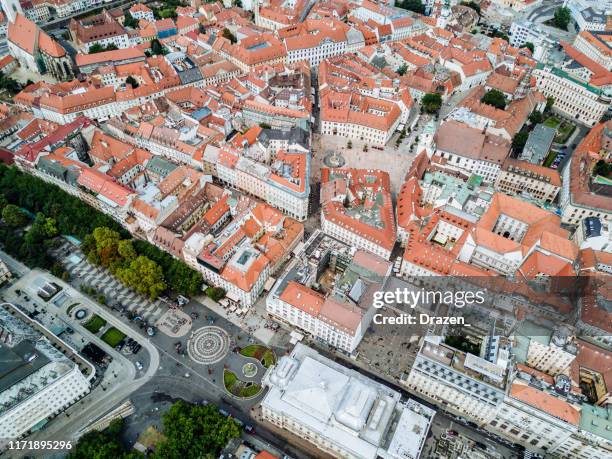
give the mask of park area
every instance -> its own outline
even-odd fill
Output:
[[[102,335],[101,339],[113,348],[123,341],[126,335],[114,327],[110,328]]]
[[[85,328],[90,332],[94,334],[98,333],[101,328],[105,326],[107,322],[104,319],[97,315],[95,315],[89,319],[84,325]]]
[[[576,125],[572,123],[558,118],[559,117],[552,116],[545,120],[543,124],[548,127],[556,129],[557,133],[554,139],[554,143],[561,144],[566,143],[576,128]]]
[[[243,398],[250,398],[259,394],[262,389],[261,385],[253,382],[247,382],[239,380],[234,372],[224,369],[224,387],[228,392],[236,397]]]
[[[276,358],[273,351],[269,348],[265,346],[257,344],[252,344],[241,349],[239,353],[243,356],[248,357],[254,358],[260,361],[264,367],[268,368],[276,363]]]

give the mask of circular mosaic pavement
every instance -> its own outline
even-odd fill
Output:
[[[226,331],[219,327],[215,326],[206,326],[194,331],[189,339],[187,347],[188,353],[191,359],[200,364],[213,364],[223,359],[229,351],[230,343],[230,338]]]

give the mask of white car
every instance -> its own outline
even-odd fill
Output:
[[[139,371],[143,369],[143,366],[141,362],[140,361],[136,361],[135,364],[136,367]]]

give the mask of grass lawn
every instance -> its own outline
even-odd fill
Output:
[[[557,118],[553,117],[549,117],[549,118],[545,120],[543,124],[548,127],[554,128],[556,129],[559,125],[561,122]]]
[[[253,383],[242,381],[237,378],[236,374],[229,370],[225,369],[223,375],[225,388],[228,392],[237,397],[243,398],[247,398],[252,397],[259,393],[262,389],[261,385]]]
[[[545,120],[543,124],[548,127],[556,129],[557,133],[554,139],[554,143],[565,143],[569,138],[576,128],[575,124],[565,121],[553,116],[552,116]]]
[[[276,363],[276,359],[275,355],[272,350],[268,349],[264,354],[261,360],[261,361],[264,366],[264,367],[268,368]]]
[[[107,322],[104,319],[97,315],[95,315],[89,319],[84,325],[85,328],[92,333],[97,333],[102,327],[106,325]]]
[[[276,359],[273,351],[269,348],[265,346],[257,344],[253,344],[248,346],[247,346],[240,350],[240,354],[246,357],[250,357],[254,358],[258,360],[267,368],[276,363]]]
[[[80,305],[79,303],[75,303],[71,305],[70,305],[67,310],[66,313],[69,317],[74,308]]]
[[[109,345],[109,346],[114,347],[118,345],[126,336],[124,333],[113,327],[105,332],[102,336],[101,339]]]
[[[259,393],[262,388],[259,384],[251,384],[241,389],[240,393],[240,397],[249,398],[247,397],[252,397]]]
[[[556,157],[558,152],[550,151],[543,163],[543,166],[546,167],[550,167],[552,163]]]
[[[226,369],[224,369],[224,385],[227,390],[231,393],[234,385],[237,381],[237,376],[232,372]]]

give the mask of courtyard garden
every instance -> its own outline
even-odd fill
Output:
[[[554,139],[554,143],[562,144],[566,143],[576,128],[576,125],[572,123],[554,116],[552,116],[545,120],[543,124],[548,127],[556,129],[557,133]]]

